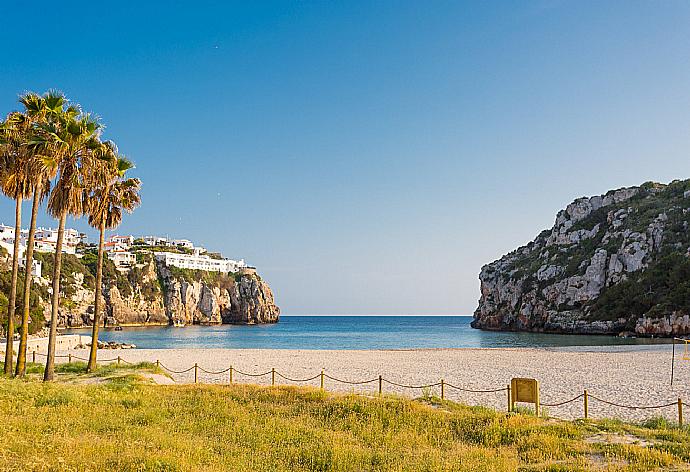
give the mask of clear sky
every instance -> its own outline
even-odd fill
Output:
[[[49,2],[4,1],[0,18],[0,114],[15,109],[18,93],[56,88],[103,118],[107,133],[138,166],[134,174],[143,180],[143,205],[126,219],[119,232],[184,237],[257,266],[270,283],[285,314],[471,314],[479,297],[478,273],[482,265],[527,242],[554,222],[555,213],[576,197],[602,193],[611,188],[690,177],[690,2],[680,1],[361,2]],[[12,203],[1,199],[0,220],[12,223]],[[38,223],[56,225],[45,214]],[[86,230],[83,220],[69,225]]]

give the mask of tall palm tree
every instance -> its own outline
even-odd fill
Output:
[[[30,118],[32,125],[31,134],[28,141],[25,145],[28,155],[29,171],[29,179],[33,192],[32,210],[25,259],[25,267],[31,268],[33,264],[34,241],[38,208],[40,203],[48,194],[50,190],[50,181],[54,176],[54,171],[45,164],[40,142],[35,140],[39,126],[44,125],[60,116],[66,104],[66,99],[62,93],[54,91],[49,91],[42,95],[31,92],[25,94],[18,99],[25,109],[25,115]],[[22,317],[20,341],[17,359],[16,376],[25,376],[27,353],[29,314],[32,279],[31,269],[24,272],[24,288],[22,308]]]
[[[102,180],[103,184],[95,187],[93,191],[88,194],[86,204],[89,224],[99,230],[99,242],[95,290],[94,317],[92,327],[92,339],[87,371],[92,372],[96,367],[97,352],[102,293],[102,278],[104,235],[106,229],[115,229],[122,220],[123,210],[131,213],[140,203],[139,189],[141,184],[139,179],[133,178],[124,179],[126,172],[134,167],[130,161],[123,157],[117,155],[117,149],[112,142],[105,142],[106,154],[114,158],[104,166],[107,173],[107,178]]]
[[[44,381],[50,381],[54,379],[55,342],[60,293],[60,279],[65,222],[68,215],[77,216],[84,215],[84,192],[88,191],[89,175],[98,151],[102,146],[100,139],[101,126],[97,119],[88,114],[84,114],[77,105],[69,105],[55,121],[39,126],[40,131],[36,140],[44,151],[45,161],[48,167],[55,170],[58,176],[48,201],[48,210],[59,222],[53,270],[50,328],[46,366],[44,373]]]
[[[5,375],[11,375],[13,368],[13,353],[14,321],[16,306],[16,293],[18,278],[19,255],[21,235],[21,213],[22,201],[31,195],[29,180],[26,151],[24,144],[27,140],[30,129],[30,122],[24,114],[18,112],[14,112],[9,114],[4,121],[0,122],[0,191],[9,197],[15,200],[15,225],[12,264],[11,283],[7,315],[5,357],[4,370]]]

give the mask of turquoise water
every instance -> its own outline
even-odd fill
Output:
[[[654,344],[660,341],[645,339],[626,339],[610,336],[565,335],[479,331],[470,327],[471,317],[465,316],[432,317],[416,316],[283,316],[278,324],[249,326],[239,325],[167,327],[125,328],[121,331],[101,330],[100,340],[133,343],[139,348],[240,348],[349,350],[372,349],[457,348],[538,347],[599,346]],[[91,330],[67,330],[65,331],[86,334]]]

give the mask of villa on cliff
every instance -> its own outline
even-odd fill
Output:
[[[234,273],[248,267],[244,260],[237,261],[229,259],[219,259],[213,258],[205,254],[201,254],[198,248],[192,254],[166,252],[156,252],[155,256],[157,260],[163,262],[167,266],[172,266],[185,269],[200,270],[227,273]]]
[[[218,254],[208,254],[205,248],[196,246],[189,239],[170,239],[166,237],[152,236],[137,238],[131,235],[111,235],[104,244],[105,254],[120,272],[127,272],[138,265],[137,254],[144,252],[152,252],[156,259],[166,265],[186,269],[228,273],[233,273],[248,270],[249,266],[242,260],[224,259]],[[84,249],[88,249],[86,235],[74,229],[65,228],[62,252],[82,257]],[[35,233],[34,250],[38,252],[53,253],[57,242],[57,230],[38,227]],[[0,246],[12,254],[14,249],[15,227],[0,224]],[[23,229],[20,235],[19,256],[22,261],[28,239],[28,229]],[[33,276],[40,277],[42,272],[41,262],[34,259],[32,269]]]
[[[206,249],[194,245],[192,241],[185,239],[170,239],[166,237],[150,236],[137,239],[133,236],[112,235],[105,244],[105,249],[108,256],[114,263],[118,270],[127,271],[136,265],[137,261],[133,249],[140,250],[148,246],[152,248],[155,258],[166,265],[183,269],[200,270],[213,272],[232,273],[237,272],[248,267],[244,260],[225,259],[219,256],[213,257],[206,253]],[[161,250],[161,248],[170,248],[170,250]]]
[[[34,239],[34,250],[41,252],[54,252],[57,244],[58,233],[57,229],[38,227],[40,228],[36,228]],[[76,254],[77,245],[86,241],[86,235],[74,229],[66,228],[64,231],[62,252],[68,254]],[[15,227],[0,224],[0,241],[11,246],[14,244],[15,232]],[[20,233],[20,254],[24,252],[28,241],[29,233],[29,229],[22,229]]]

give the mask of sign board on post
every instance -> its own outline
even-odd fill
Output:
[[[535,404],[535,412],[538,417],[539,415],[540,398],[539,395],[539,383],[536,379],[524,378],[513,378],[511,381],[511,393],[512,403],[518,402],[531,403]]]

